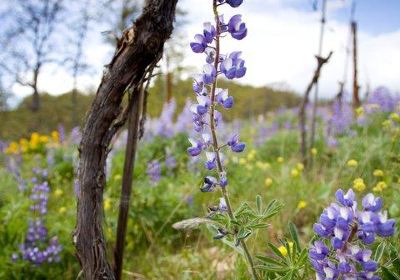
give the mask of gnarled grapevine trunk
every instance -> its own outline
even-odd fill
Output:
[[[140,85],[149,66],[155,64],[161,56],[165,42],[169,37],[173,29],[173,22],[177,0],[146,0],[142,14],[136,21],[132,27],[125,31],[123,36],[120,40],[113,58],[111,62],[107,67],[86,120],[80,145],[79,178],[79,190],[76,228],[73,236],[78,258],[80,262],[85,279],[116,279],[106,256],[106,247],[102,229],[103,217],[103,192],[106,181],[105,174],[105,165],[110,142],[121,123],[118,119],[122,115],[121,103],[124,93],[128,86],[134,88]]]

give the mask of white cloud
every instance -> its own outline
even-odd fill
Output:
[[[240,9],[236,10],[228,9],[230,15],[238,11],[242,14],[247,24],[249,31],[248,37],[239,42],[231,40],[223,43],[224,49],[230,51],[240,49],[247,61],[248,73],[242,82],[260,86],[270,84],[284,82],[299,93],[303,92],[312,75],[316,63],[313,57],[317,52],[318,46],[320,23],[320,13],[310,11],[301,11],[291,8],[290,4],[299,2],[299,0],[252,0],[244,3]],[[372,88],[384,84],[394,91],[398,91],[400,87],[400,80],[397,76],[400,59],[400,28],[399,31],[379,36],[374,36],[364,32],[359,32],[359,73],[361,86],[365,86],[368,81]],[[338,89],[338,80],[342,81],[349,29],[348,24],[335,21],[331,19],[327,24],[324,43],[324,52],[325,56],[331,49],[334,53],[331,61],[323,70],[320,85],[321,96],[328,97],[334,96]],[[192,35],[200,31],[201,22],[211,18],[208,7],[202,5],[196,9],[194,17],[196,22],[188,26],[188,32]],[[335,0],[329,2],[329,15],[344,7],[348,7],[350,1]],[[201,57],[192,55],[184,61],[190,65],[202,63]],[[186,0],[187,7],[191,7],[196,0]],[[353,65],[349,63],[349,75]]]
[[[248,37],[241,41],[227,39],[223,41],[222,46],[224,51],[242,50],[249,73],[239,82],[260,86],[279,83],[285,83],[299,93],[303,92],[312,75],[316,63],[313,57],[317,52],[319,32],[319,13],[313,12],[311,8],[299,10],[293,9],[293,4],[298,5],[307,1],[295,0],[248,0],[238,9],[222,7],[227,19],[237,13],[241,13],[248,26]],[[363,31],[359,32],[359,70],[360,82],[363,89],[368,81],[372,88],[382,85],[388,86],[392,91],[400,91],[400,80],[398,76],[400,61],[400,29],[396,32],[374,36]],[[334,52],[331,62],[323,69],[320,85],[321,96],[331,97],[336,94],[338,87],[337,82],[342,79],[344,69],[345,49],[348,38],[348,24],[335,21],[330,19],[327,25],[324,47],[324,54],[331,50]],[[107,63],[110,57],[111,48],[101,39],[100,30],[92,34],[85,48],[87,52],[88,62],[94,69],[94,73],[80,77],[79,89],[95,88],[100,81],[103,65]],[[191,21],[184,29],[187,36],[188,45],[193,36],[201,30],[202,22],[213,20],[212,12],[209,6],[205,4],[199,5],[199,0],[183,0],[181,6],[189,12],[188,17]],[[57,94],[71,90],[72,80],[69,74],[61,70],[50,69],[40,78],[41,90]],[[191,53],[188,46],[185,65],[201,69],[204,57]],[[328,17],[349,4],[349,0],[333,0],[329,2]],[[14,88],[20,97],[30,93],[26,89]],[[349,76],[352,68],[350,62],[349,67]],[[202,0],[203,4],[210,2]]]

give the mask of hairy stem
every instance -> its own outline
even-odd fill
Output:
[[[216,93],[217,77],[212,85],[211,92],[211,99],[210,122],[210,127],[213,143],[213,149],[216,157],[217,167],[220,179],[225,175],[225,171],[222,164],[220,154],[220,148],[218,144],[218,140],[216,130],[214,116],[215,118],[215,97]],[[215,50],[216,52],[214,62],[214,66],[216,70],[218,70],[220,53],[220,29],[218,9],[217,10],[218,5],[216,0],[213,0],[213,8],[215,19],[217,35],[216,40]],[[251,271],[253,280],[257,280],[258,276],[254,266],[254,263],[252,257],[244,240],[240,240],[240,245],[242,248]],[[221,187],[223,196],[226,202],[228,215],[233,221],[235,218],[230,201],[228,192],[226,187]]]

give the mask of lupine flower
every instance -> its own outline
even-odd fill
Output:
[[[216,91],[216,98],[217,102],[225,108],[228,109],[232,108],[234,102],[233,97],[228,95],[228,90],[226,89],[219,89],[219,87]]]
[[[177,162],[175,157],[171,155],[168,155],[166,158],[165,163],[165,167],[166,165],[167,169],[171,170],[175,168],[177,166]]]
[[[147,174],[150,178],[153,183],[156,183],[160,181],[161,177],[161,165],[159,161],[158,160],[154,160],[150,162],[149,162],[147,166]]]
[[[227,145],[231,147],[231,150],[238,153],[243,152],[243,151],[245,148],[245,143],[241,142],[239,142],[239,136],[240,135],[236,134],[231,137],[231,138],[227,143]]]
[[[222,3],[226,3],[230,5],[231,7],[235,8],[240,6],[243,2],[243,0],[218,0],[218,2],[222,4]]]
[[[188,153],[192,156],[198,156],[202,151],[203,147],[203,143],[199,141],[197,141],[193,139],[189,138],[189,141],[192,145],[192,147],[190,147],[187,149]]]
[[[208,97],[204,96],[198,96],[197,98],[198,104],[195,104],[191,106],[191,110],[193,113],[201,116],[207,113],[210,107],[210,100]]]
[[[199,34],[196,34],[194,38],[195,40],[195,41],[190,43],[190,47],[191,47],[193,52],[198,53],[203,53],[207,47],[207,44],[206,39],[203,35]]]
[[[215,80],[217,75],[217,72],[214,66],[210,64],[205,64],[203,68],[203,80],[205,84],[209,85],[213,83],[214,83]]]
[[[24,243],[20,245],[20,254],[14,253],[12,259],[16,262],[21,255],[23,260],[26,260],[36,265],[39,265],[45,262],[50,263],[60,261],[60,254],[62,247],[58,242],[57,236],[48,240],[48,230],[44,223],[44,219],[47,212],[47,208],[48,194],[50,189],[46,180],[47,176],[47,170],[42,170],[36,168],[32,170],[36,177],[31,180],[34,184],[30,198],[32,202],[31,209],[35,218],[29,221],[29,226],[26,234]]]
[[[234,15],[230,20],[228,24],[228,31],[234,39],[241,40],[247,36],[247,31],[246,24],[242,22],[242,16],[240,15]]]
[[[204,192],[213,192],[218,183],[218,180],[214,177],[210,176],[206,176],[204,179],[204,183],[202,187],[201,186],[201,191]]]
[[[241,78],[246,74],[245,61],[240,58],[241,52],[233,52],[229,55],[221,54],[217,58],[216,53],[220,53],[219,44],[213,44],[222,38],[221,34],[229,32],[233,38],[240,40],[244,38],[247,34],[247,29],[245,23],[243,23],[240,15],[233,16],[226,25],[224,21],[224,17],[216,13],[217,17],[215,25],[207,22],[203,25],[203,34],[196,34],[195,41],[191,43],[192,50],[197,53],[205,53],[206,57],[206,62],[200,75],[196,75],[193,83],[193,87],[197,100],[197,104],[192,105],[190,110],[193,114],[192,119],[194,126],[194,131],[202,133],[202,140],[195,140],[195,137],[189,139],[192,146],[187,149],[190,156],[195,157],[201,154],[204,149],[206,157],[204,165],[207,170],[215,170],[219,178],[209,175],[204,178],[203,185],[199,188],[203,192],[212,192],[218,187],[225,188],[228,184],[227,174],[224,168],[223,155],[221,149],[227,146],[234,152],[242,152],[245,148],[245,144],[240,142],[237,134],[226,140],[219,141],[216,130],[221,131],[222,114],[216,110],[217,105],[221,105],[224,109],[229,109],[233,107],[234,103],[233,97],[229,95],[227,89],[216,89],[216,81],[219,73],[223,73],[228,79]],[[237,7],[241,5],[244,0],[217,0],[214,4],[215,11],[218,6],[226,3],[232,7]],[[223,229],[218,229],[217,239],[222,238],[228,233]],[[223,210],[228,210],[224,199],[221,199],[219,208]],[[204,133],[208,128],[210,133]],[[207,89],[208,85],[212,90]],[[227,143],[222,145],[219,143]]]
[[[207,162],[206,160],[205,167],[209,170],[213,170],[216,166],[216,157],[214,152],[206,152]]]
[[[241,52],[233,52],[222,61],[220,68],[221,71],[228,79],[241,78],[245,75],[247,70],[244,66],[245,62],[244,60],[240,58],[241,54]]]
[[[387,218],[387,212],[381,212],[382,204],[381,198],[377,198],[371,194],[366,195],[362,200],[362,210],[358,210],[355,194],[351,189],[346,193],[342,190],[336,191],[336,198],[339,204],[333,203],[327,208],[323,212],[318,223],[314,224],[314,230],[321,239],[314,242],[309,251],[309,257],[312,265],[317,274],[317,279],[349,279],[380,279],[374,274],[378,267],[376,262],[371,259],[372,251],[366,248],[362,248],[357,245],[358,238],[365,247],[371,244],[375,241],[375,236],[388,237],[393,235],[395,230],[395,220]],[[330,240],[331,250],[323,239]],[[337,267],[334,263],[338,263]]]
[[[218,211],[225,212],[226,212],[228,208],[226,202],[225,198],[221,197],[220,200],[218,209],[220,210]]]

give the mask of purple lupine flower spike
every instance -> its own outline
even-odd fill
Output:
[[[314,225],[314,231],[323,239],[330,240],[330,250],[323,240],[315,241],[309,252],[310,261],[317,274],[317,279],[381,279],[375,275],[379,265],[371,259],[372,251],[363,247],[372,244],[375,240],[376,235],[383,237],[393,236],[395,229],[395,220],[387,218],[387,212],[380,212],[382,205],[382,200],[371,194],[366,195],[362,200],[363,211],[357,210],[357,204],[354,192],[350,189],[346,194],[343,190],[336,191],[336,199],[342,206],[333,203],[327,208],[323,212],[318,223]],[[338,263],[337,267],[333,263]]]

